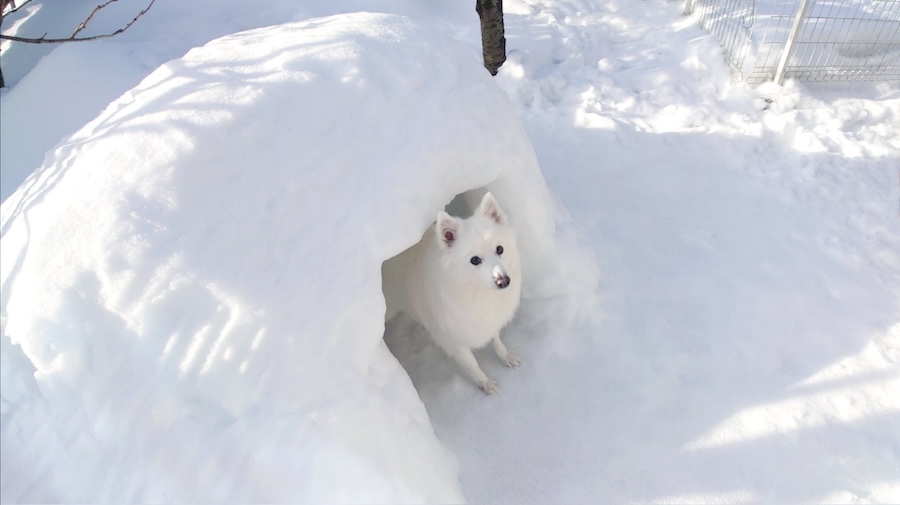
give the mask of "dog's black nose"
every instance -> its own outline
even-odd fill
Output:
[[[510,277],[505,275],[494,280],[496,284],[499,289],[503,289],[509,286],[510,282]]]

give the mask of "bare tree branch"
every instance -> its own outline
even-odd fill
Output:
[[[15,0],[0,0],[0,16],[6,17],[5,16],[16,12],[26,5],[33,0],[27,0],[17,5],[16,4]],[[8,12],[4,12],[10,4],[12,7]]]
[[[91,21],[95,14],[112,3],[119,0],[108,0],[106,2],[96,6],[90,14],[79,26],[72,34],[71,38],[75,38],[81,31],[85,29],[90,21]]]
[[[99,10],[118,0],[109,0],[97,6],[91,13],[79,26],[71,36],[67,38],[47,38],[47,33],[38,38],[22,37],[0,34],[0,40],[7,40],[26,43],[58,43],[95,40],[112,37],[125,31],[129,28],[142,16],[148,12],[156,0],[151,0],[147,6],[142,10],[130,21],[127,24],[113,32],[104,34],[86,37],[77,37],[78,33],[85,29],[87,25]]]

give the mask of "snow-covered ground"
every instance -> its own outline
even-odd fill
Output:
[[[408,0],[268,2],[158,0],[150,13],[115,39],[56,47],[41,59],[3,43],[0,63],[12,87],[0,96],[2,324],[0,501],[471,502],[509,503],[628,502],[899,502],[900,496],[900,84],[747,87],[732,84],[718,45],[673,1],[506,0],[509,60],[494,79],[479,67],[478,20],[469,2]],[[381,345],[380,261],[412,244],[440,207],[458,193],[489,186],[523,235],[527,297],[504,339],[524,358],[522,367],[507,370],[487,351],[477,357],[504,390],[487,398],[406,318],[392,320]],[[5,33],[42,35],[79,16],[79,10],[36,1],[3,23]],[[97,19],[96,33],[130,20],[143,3],[133,0]],[[359,15],[312,19],[362,10],[402,14],[413,19]],[[215,41],[177,60],[189,50],[239,30],[288,23]]]

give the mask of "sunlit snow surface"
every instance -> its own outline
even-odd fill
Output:
[[[731,83],[718,44],[673,2],[505,1],[509,59],[493,80],[481,67],[477,19],[471,4],[456,1],[158,2],[149,15],[117,39],[56,48],[1,95],[2,104],[2,374],[0,496],[3,502],[80,501],[316,502],[647,503],[900,502],[900,194],[900,89],[897,84],[745,87]],[[504,338],[525,363],[508,371],[487,350],[476,357],[504,389],[488,399],[406,318],[390,322],[383,347],[379,262],[410,244],[454,194],[487,186],[496,193],[522,236],[529,294]],[[415,21],[366,16],[319,19],[230,36],[164,65],[132,91],[127,91],[163,62],[229,32],[363,9],[410,15]],[[24,22],[3,29],[52,31],[49,3]],[[97,30],[118,21],[98,19]]]
[[[294,501],[459,501],[453,460],[438,443],[412,384],[382,342],[384,307],[380,279],[381,262],[416,242],[433,218],[457,193],[488,186],[502,199],[512,221],[529,224],[519,231],[533,266],[542,255],[553,254],[555,209],[538,170],[535,156],[505,97],[464,45],[404,17],[356,14],[255,30],[220,39],[160,68],[65,143],[3,205],[4,334],[22,349],[9,347],[10,400],[5,399],[4,484],[28,499],[102,501]],[[548,292],[535,272],[525,287],[536,297]],[[56,434],[48,440],[28,434],[45,430]]]

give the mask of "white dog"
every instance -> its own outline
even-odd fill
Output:
[[[498,357],[508,366],[519,366],[520,358],[503,344],[498,333],[512,318],[519,304],[521,291],[520,267],[515,237],[499,205],[491,193],[486,193],[472,218],[461,219],[440,211],[433,229],[429,228],[417,244],[383,264],[384,290],[388,307],[386,320],[400,311],[407,313],[425,327],[435,342],[488,394],[498,393],[498,383],[487,376],[477,363],[472,351],[491,343]]]

